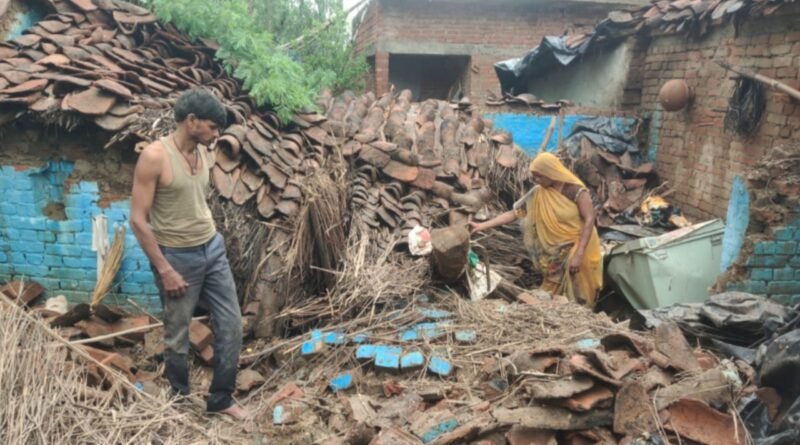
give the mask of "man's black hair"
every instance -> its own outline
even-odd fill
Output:
[[[179,123],[184,121],[190,114],[194,114],[198,119],[205,120],[209,120],[215,123],[218,127],[223,128],[226,126],[227,118],[227,113],[221,102],[208,91],[204,89],[191,89],[181,94],[175,105],[174,112],[175,121]]]

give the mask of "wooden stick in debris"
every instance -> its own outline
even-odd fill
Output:
[[[159,322],[143,326],[137,327],[113,333],[90,338],[72,341],[68,343],[75,345],[93,343],[115,338],[129,334],[140,332],[163,326],[163,322]],[[208,316],[201,316],[192,318],[193,321],[200,321],[208,319]]]
[[[557,118],[553,116],[540,146],[537,153],[542,153],[546,151],[547,147],[552,136],[553,131],[555,127]]]
[[[717,63],[724,68],[733,72],[743,77],[760,82],[770,87],[788,95],[796,100],[800,101],[800,91],[797,90],[784,83],[766,76],[762,75],[741,67],[731,65],[717,60]]]
[[[152,396],[140,390],[121,373],[91,356],[87,351],[82,348],[72,344],[67,340],[62,337],[51,328],[15,304],[4,294],[0,292],[0,302],[4,303],[16,310],[21,311],[24,317],[42,329],[51,337],[59,343],[63,344],[73,352],[81,357],[85,360],[98,366],[128,389],[130,394],[137,398],[155,400]]]

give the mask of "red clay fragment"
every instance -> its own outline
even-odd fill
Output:
[[[746,432],[744,426],[733,418],[730,414],[724,414],[697,400],[689,399],[682,399],[668,408],[666,415],[662,415],[662,421],[665,429],[672,431],[683,437],[700,443],[704,445],[744,445]]]

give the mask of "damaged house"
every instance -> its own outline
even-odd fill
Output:
[[[530,105],[566,100],[572,105],[561,111],[557,131],[567,137],[572,129],[560,122],[609,115],[622,127],[633,117],[638,124],[631,130],[639,141],[640,163],[651,162],[670,198],[692,221],[723,218],[727,224],[722,249],[720,271],[728,271],[716,286],[721,289],[736,289],[769,296],[786,304],[800,302],[800,256],[797,247],[800,236],[797,152],[800,133],[800,101],[796,90],[800,87],[800,6],[797,2],[758,0],[730,2],[698,1],[657,1],[638,10],[613,11],[590,32],[545,37],[537,48],[495,65],[505,96],[490,103],[496,106],[517,105],[505,114],[505,120],[525,123],[509,127],[518,142],[524,137],[537,137],[552,117],[535,110]],[[527,150],[540,147],[553,151],[555,144],[539,144],[537,139]],[[766,76],[767,82],[753,80],[754,75]],[[628,178],[644,177],[633,170]],[[620,162],[604,154],[607,162]],[[503,119],[497,119],[497,127],[503,127]]]
[[[560,34],[565,31],[584,32],[614,8],[645,5],[647,0],[575,0],[563,1],[541,0],[497,0],[490,2],[470,0],[371,0],[354,21],[354,31],[357,51],[366,56],[372,68],[368,82],[368,89],[380,95],[388,91],[391,85],[397,90],[411,89],[414,100],[435,99],[459,99],[468,95],[476,104],[482,104],[488,93],[498,91],[500,85],[492,65],[499,60],[518,55],[538,43],[544,36]]]

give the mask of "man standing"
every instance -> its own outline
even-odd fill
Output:
[[[219,137],[219,129],[225,126],[227,114],[222,104],[207,91],[195,89],[183,93],[175,103],[174,115],[177,127],[173,133],[151,144],[142,151],[135,169],[130,220],[133,231],[150,261],[160,293],[164,313],[166,374],[174,392],[181,396],[189,395],[189,327],[197,302],[202,301],[210,311],[214,336],[214,374],[207,403],[207,411],[227,414],[240,419],[247,415],[233,400],[241,343],[241,316],[234,283],[222,236],[217,232],[206,198],[209,186],[209,163],[200,146],[207,146]]]

